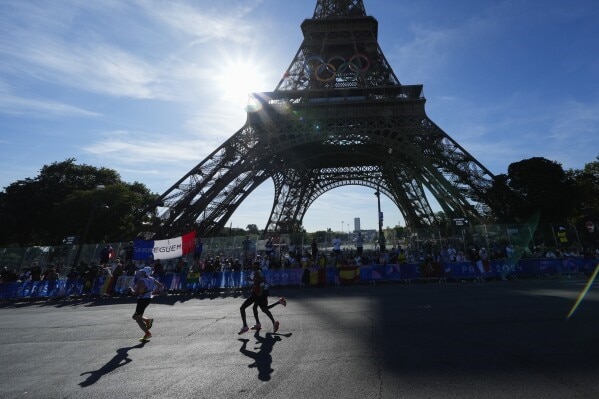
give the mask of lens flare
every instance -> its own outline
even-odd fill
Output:
[[[598,264],[595,269],[595,270],[586,285],[582,292],[580,294],[577,300],[572,308],[566,318],[568,320],[573,315],[584,298],[588,292],[594,281],[596,277],[599,272],[599,264]]]

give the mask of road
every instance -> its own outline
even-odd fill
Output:
[[[152,341],[142,345],[137,340],[142,334],[131,317],[136,303],[131,299],[118,299],[7,304],[0,306],[0,398],[446,398],[599,398],[599,291],[594,286],[571,319],[565,318],[586,283],[585,279],[525,280],[503,282],[358,286],[334,288],[274,289],[270,292],[287,297],[287,307],[277,306],[272,311],[282,324],[279,333],[273,334],[265,316],[260,319],[267,328],[256,334],[236,335],[241,325],[238,309],[244,297],[215,297],[172,296],[156,298],[145,313],[155,319]]]

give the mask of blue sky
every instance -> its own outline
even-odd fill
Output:
[[[0,189],[20,179],[36,176],[43,165],[73,157],[80,163],[114,168],[126,182],[141,181],[153,191],[161,194],[244,125],[244,108],[248,92],[273,90],[302,42],[300,23],[313,15],[316,0],[101,0],[0,0]],[[367,13],[379,20],[379,43],[402,84],[423,84],[429,117],[494,174],[505,173],[510,163],[537,156],[560,162],[565,169],[579,169],[599,156],[599,3],[595,0],[419,0],[364,0]],[[304,222],[306,230],[353,228],[353,219],[359,216],[363,230],[377,228],[376,198],[370,188],[342,187],[322,195],[307,212]],[[251,223],[264,227],[274,201],[272,183],[266,182],[245,201],[230,221],[231,226],[244,228]],[[404,223],[400,213],[387,198],[381,198],[386,227]]]

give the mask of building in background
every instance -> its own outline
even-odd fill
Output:
[[[361,231],[360,220],[360,218],[354,218],[354,233],[357,233]]]

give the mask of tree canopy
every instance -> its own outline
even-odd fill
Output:
[[[507,174],[498,175],[489,196],[493,210],[498,219],[503,222],[516,221],[523,221],[538,213],[540,222],[563,222],[570,221],[575,222],[577,218],[582,216],[579,210],[586,207],[597,209],[597,193],[599,189],[599,162],[596,161],[586,165],[584,171],[564,171],[560,163],[538,157],[534,157],[510,164]]]
[[[0,233],[0,246],[60,245],[65,237],[76,236],[80,239],[89,221],[89,231],[86,237],[86,243],[130,240],[143,231],[144,213],[157,199],[158,195],[151,193],[146,186],[138,182],[124,183],[117,172],[108,168],[76,164],[75,158],[42,167],[38,176],[14,182],[0,192],[0,225],[4,226]],[[538,214],[540,222],[550,222],[578,224],[584,229],[585,221],[599,221],[599,157],[594,161],[585,165],[583,170],[564,170],[559,163],[542,158],[531,158],[510,164],[507,173],[496,176],[494,184],[487,194],[496,222],[522,222]],[[232,228],[223,228],[220,234],[232,236],[261,233],[256,224],[249,224],[246,229]],[[450,229],[449,220],[438,214],[442,229]],[[313,233],[320,239],[326,237],[327,231]]]
[[[62,162],[57,162],[44,166],[37,177],[13,182],[0,193],[0,221],[4,228],[0,233],[0,246],[17,245],[21,246],[34,245],[59,245],[66,236],[76,236],[80,238],[86,224],[90,220],[90,227],[86,242],[93,242],[127,240],[133,238],[141,230],[142,220],[141,213],[157,196],[151,193],[145,185],[135,182],[131,184],[123,182],[116,171],[103,167],[99,168],[87,165],[78,165],[73,157]]]

